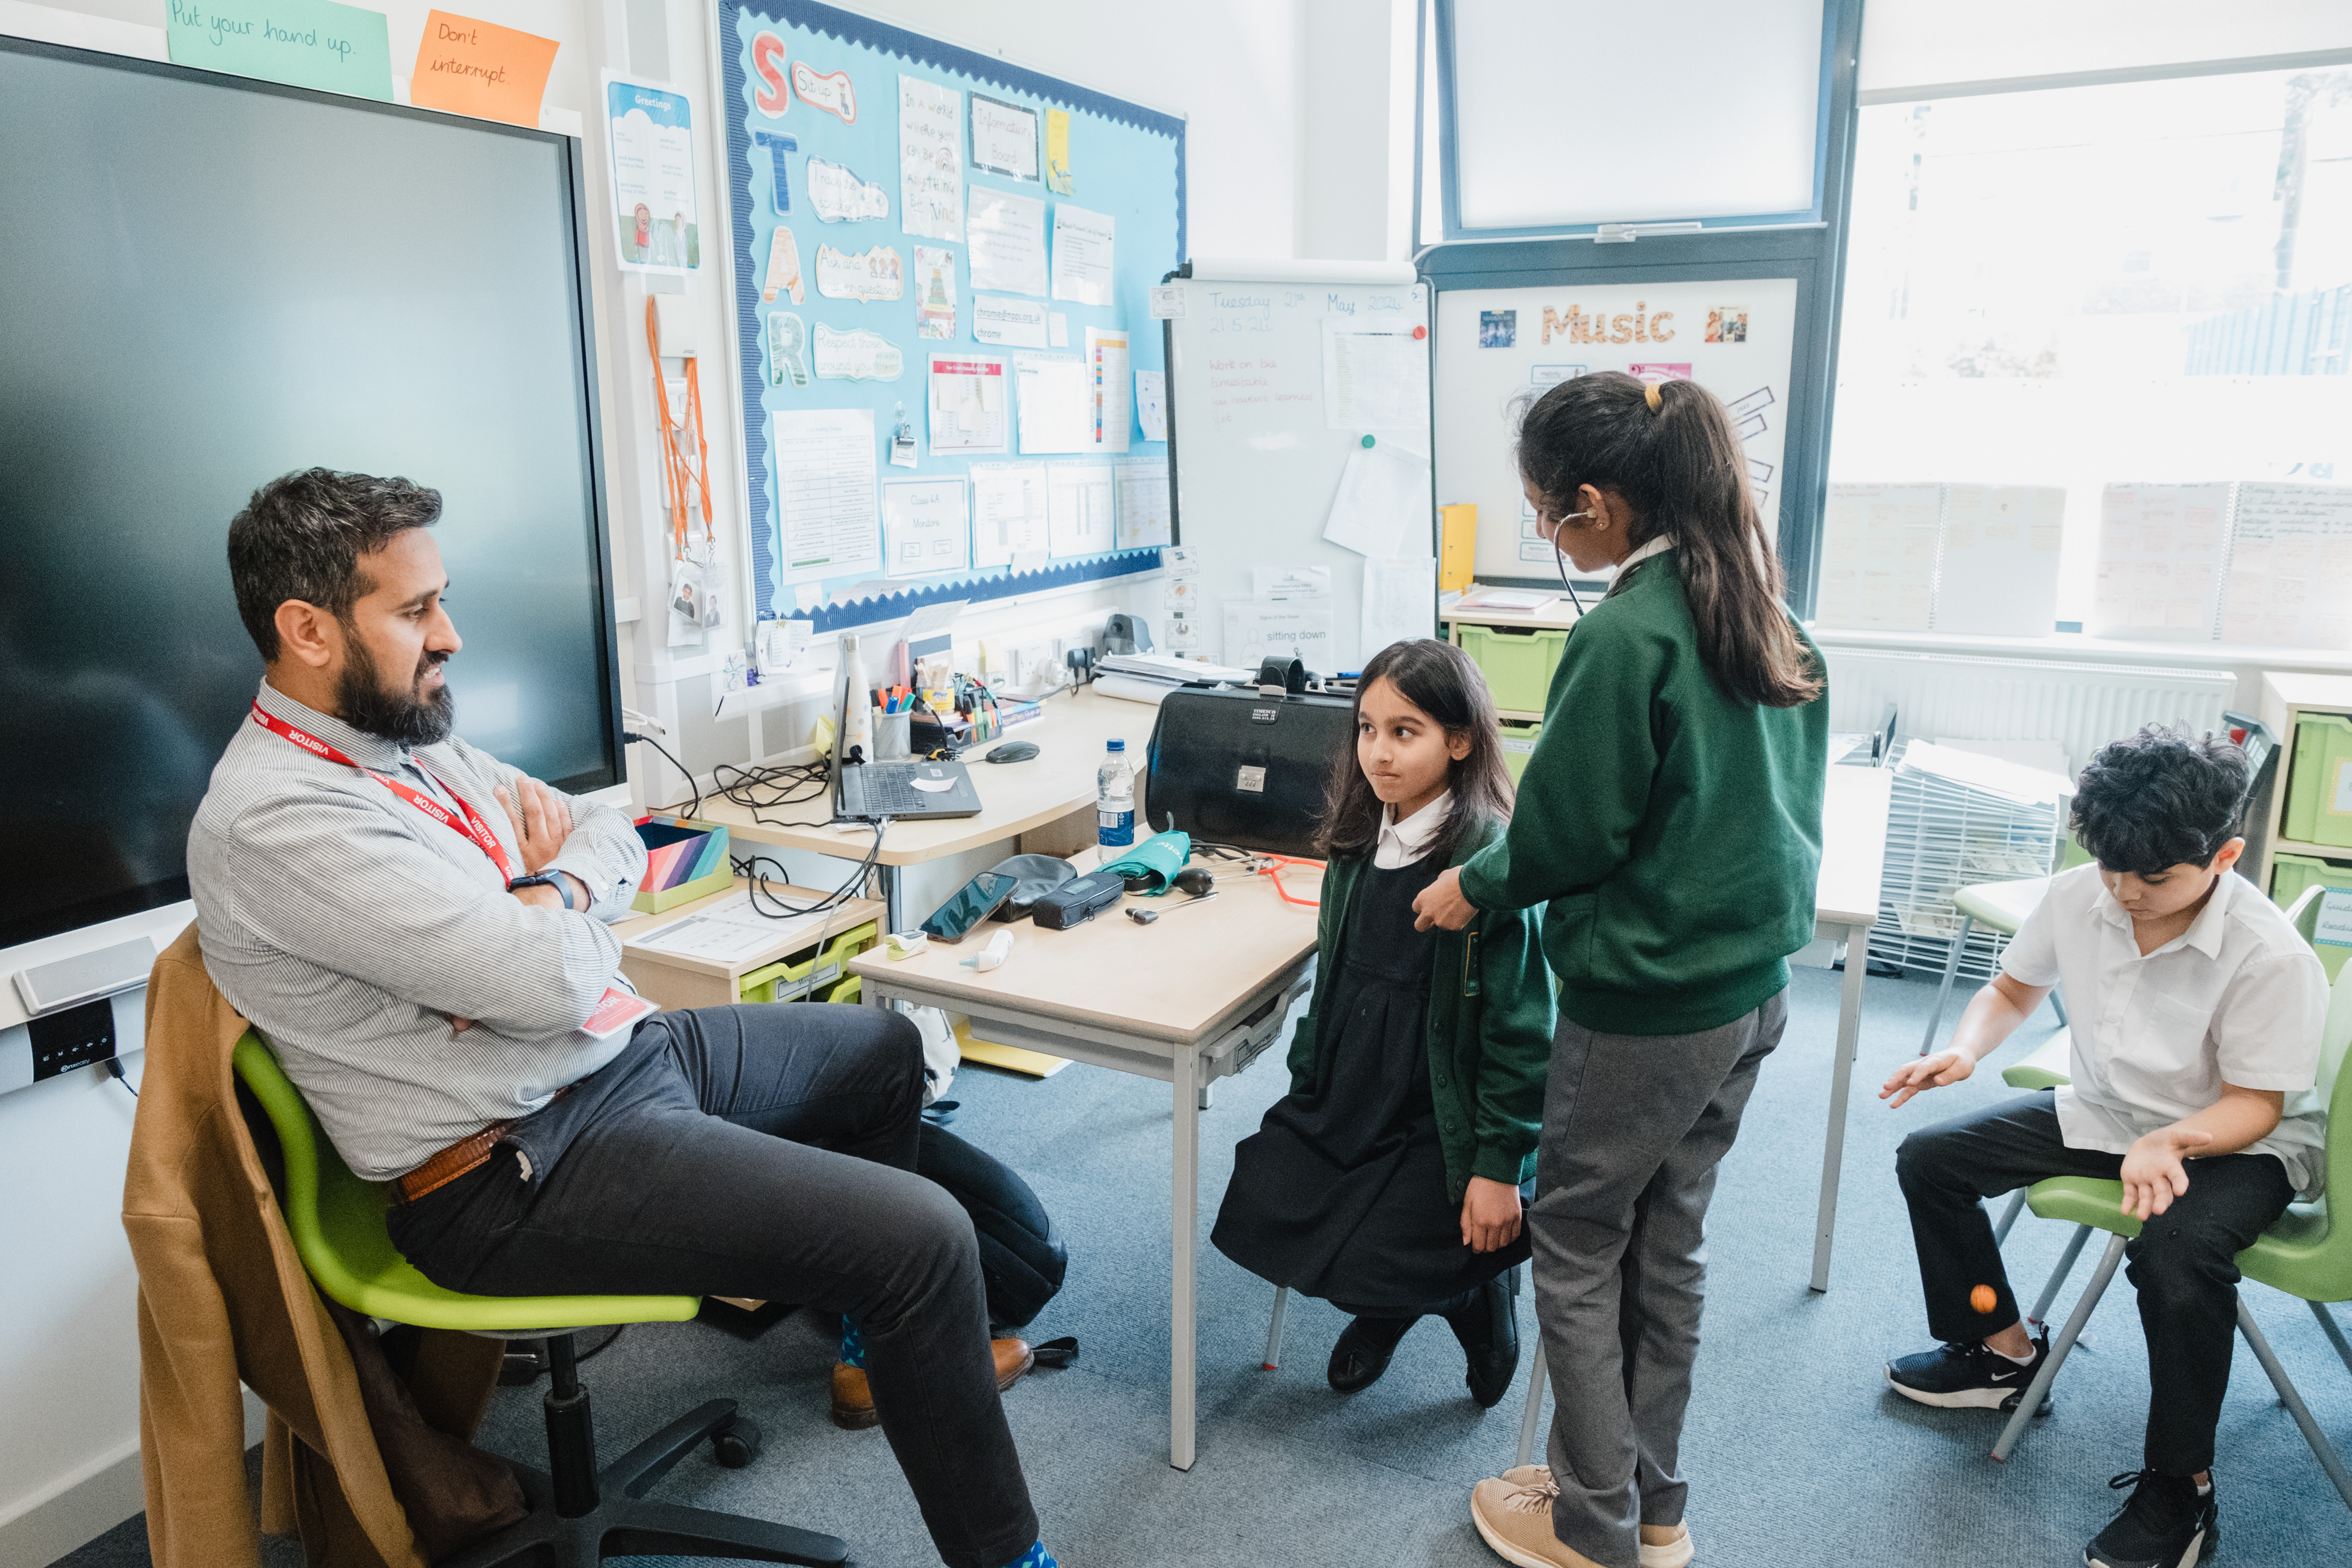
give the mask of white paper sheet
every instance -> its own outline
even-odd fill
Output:
[[[701,958],[712,963],[731,963],[772,949],[789,954],[795,942],[805,947],[808,934],[820,931],[830,916],[821,913],[781,920],[767,919],[751,909],[748,892],[740,894],[631,939],[625,944],[629,948]]]
[[[989,98],[975,90],[971,100],[971,167],[999,176],[1034,182],[1039,179],[1039,119],[1035,110]]]
[[[1167,439],[1165,378],[1164,372],[1138,370],[1134,373],[1137,422],[1145,440],[1160,442]]]
[[[1334,673],[1332,602],[1327,597],[1280,599],[1256,597],[1224,601],[1223,662],[1255,670],[1266,658],[1300,658],[1309,669],[1324,674]]]
[[[2065,494],[2061,487],[1995,486],[1955,483],[1945,487],[1932,630],[1979,636],[2048,637],[2053,632]]]
[[[1938,482],[1895,484],[1832,483],[1824,514],[1821,589],[1815,610],[1818,626],[1865,629],[1928,630],[1933,617],[1943,488]]]
[[[1018,556],[1045,556],[1049,542],[1049,503],[1046,465],[1040,463],[973,464],[971,469],[973,559],[974,568],[1011,565]]]
[[[2109,484],[2103,492],[2093,614],[2085,628],[2089,635],[2169,640],[2208,640],[2213,636],[2219,610],[2231,486],[2224,482],[2193,484]]]
[[[1108,552],[1115,547],[1114,469],[1108,463],[1062,463],[1048,467],[1049,514],[1049,553],[1057,559]]]
[[[1047,346],[1057,349],[1066,349],[1069,345],[1068,318],[1066,313],[1055,311],[1047,315]]]
[[[1117,464],[1119,509],[1116,548],[1129,549],[1167,545],[1171,536],[1168,470],[1164,458]]]
[[[1330,567],[1317,565],[1280,566],[1253,564],[1252,569],[1252,593],[1257,596],[1276,595],[1329,595],[1332,591],[1332,573]]]
[[[2336,649],[2352,647],[2352,486],[2243,481],[2238,485],[2226,590],[2221,615],[2221,637],[2229,642]]]
[[[1092,444],[1094,450],[1123,454],[1129,450],[1133,422],[1129,338],[1127,332],[1090,326],[1086,329],[1085,341]]]
[[[1082,453],[1092,449],[1090,390],[1085,362],[1074,357],[1021,355],[1014,362],[1019,451],[1024,455]]]
[[[929,361],[928,402],[931,450],[935,456],[954,453],[969,455],[1002,454],[1007,450],[1008,408],[1012,391],[1005,360],[999,356],[931,354]]]
[[[1052,299],[1104,307],[1112,303],[1115,217],[1064,203],[1055,203],[1052,266]]]
[[[883,486],[883,516],[886,574],[891,577],[919,576],[964,568],[970,558],[968,500],[965,483],[960,476],[890,481]]]
[[[1425,542],[1431,524],[1428,502],[1428,457],[1386,441],[1370,447],[1351,447],[1322,536],[1328,541],[1369,557],[1412,553]]]
[[[1360,665],[1395,641],[1429,637],[1435,636],[1436,561],[1433,556],[1372,556],[1364,561],[1358,661]]]
[[[969,188],[967,200],[971,278],[972,289],[1043,297],[1046,294],[1047,276],[1045,228],[1045,205],[1043,201],[975,185]]]
[[[878,467],[874,412],[870,409],[780,410],[772,416],[774,479],[781,518],[782,574],[789,578],[824,578],[875,570],[880,565],[880,532],[876,493]]]
[[[1406,326],[1373,327],[1348,320],[1327,319],[1323,324],[1323,392],[1327,428],[1352,430],[1428,429],[1431,417],[1430,372],[1426,342],[1413,338]]]
[[[962,240],[961,92],[919,78],[899,76],[899,107],[900,195],[904,231],[909,235],[959,242]]]
[[[1047,347],[1046,308],[1043,302],[1003,296],[986,296],[974,299],[972,309],[972,335],[977,342],[1001,346],[1039,348]]]

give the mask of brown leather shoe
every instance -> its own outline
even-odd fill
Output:
[[[832,1373],[831,1417],[837,1426],[852,1430],[869,1428],[879,1423],[866,1370],[836,1362]],[[1034,1364],[1034,1352],[1027,1342],[1015,1337],[992,1340],[992,1354],[999,1392],[1008,1389]]]

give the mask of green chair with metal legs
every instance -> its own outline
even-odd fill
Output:
[[[2352,1075],[2341,1071],[2347,1044],[2352,1044],[2352,965],[2331,993],[2317,1077],[2329,1110],[2324,1157],[2327,1194],[2310,1204],[2292,1205],[2277,1223],[2236,1258],[2243,1277],[2305,1300],[2348,1373],[2352,1373],[2352,1347],[2326,1308],[2331,1303],[2352,1300],[2352,1225],[2332,1226],[2329,1195],[2352,1198]],[[2032,1186],[2029,1204],[2039,1216],[2072,1220],[2082,1227],[2044,1296],[2053,1293],[2092,1227],[2112,1236],[2095,1272],[1991,1452],[1994,1459],[2006,1461],[2116,1270],[2128,1240],[2139,1234],[2140,1221],[2121,1212],[2121,1183],[2078,1177],[2052,1177]],[[2347,1508],[2352,1508],[2352,1478],[2268,1344],[2241,1289],[2237,1325]]]
[[[1918,1053],[1923,1058],[1930,1053],[1969,937],[1979,924],[2006,936],[2014,936],[2049,889],[2051,878],[2042,877],[2026,879],[1977,884],[1961,888],[1953,896],[1953,906],[1961,917],[1961,928],[1952,945]],[[2063,1003],[2054,988],[2051,999],[2062,1026],[2067,1022]]]
[[[588,1568],[607,1557],[668,1554],[836,1567],[847,1561],[849,1548],[837,1538],[761,1521],[644,1500],[644,1493],[699,1443],[709,1440],[720,1465],[740,1468],[757,1455],[761,1435],[730,1400],[709,1400],[599,1470],[588,1394],[577,1380],[573,1332],[591,1326],[689,1320],[699,1305],[693,1296],[485,1297],[447,1290],[424,1277],[394,1247],[385,1227],[390,1185],[361,1180],[348,1169],[268,1047],[250,1031],[235,1047],[232,1065],[277,1131],[286,1174],[284,1217],[304,1267],[323,1294],[358,1313],[412,1325],[547,1343],[553,1380],[544,1404],[551,1470],[515,1467],[532,1512],[524,1520],[443,1560],[436,1568],[494,1568],[522,1562]]]

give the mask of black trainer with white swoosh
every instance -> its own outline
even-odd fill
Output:
[[[2152,1469],[2119,1474],[2108,1483],[2115,1489],[2134,1489],[2125,1507],[2084,1553],[2084,1568],[2192,1568],[2214,1552],[2219,1542],[2217,1493],[2210,1488],[2200,1495],[2194,1479],[2162,1475]]]
[[[2035,1343],[2034,1358],[2022,1365],[1981,1345],[1947,1344],[1888,1363],[1885,1376],[1894,1391],[1918,1403],[1947,1408],[1983,1408],[2012,1411],[2048,1358],[2049,1348],[2046,1331]],[[2053,1404],[2045,1393],[2036,1415],[2048,1415]]]

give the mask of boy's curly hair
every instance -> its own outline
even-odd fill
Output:
[[[2237,833],[2249,782],[2248,761],[2239,746],[2210,732],[2196,740],[2166,726],[2150,724],[2129,739],[2105,745],[2080,774],[2070,821],[2079,843],[2107,870],[2150,875],[2184,862],[2202,867]]]

